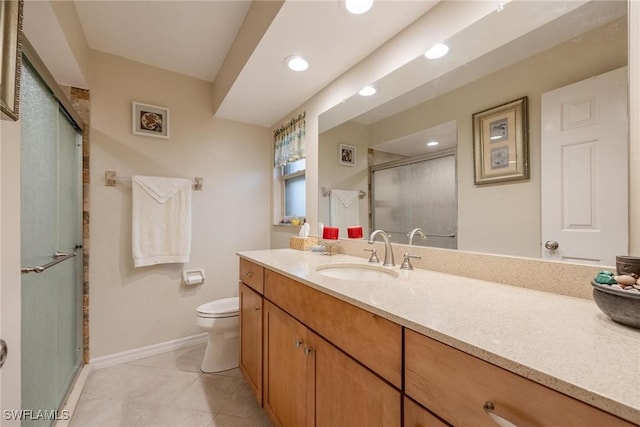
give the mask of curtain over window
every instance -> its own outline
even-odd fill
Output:
[[[305,145],[304,141],[305,133],[305,111],[291,120],[283,126],[274,131],[274,147],[275,151],[274,162],[274,167],[281,167],[291,163],[305,158]]]

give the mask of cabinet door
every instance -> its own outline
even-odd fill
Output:
[[[404,400],[404,427],[448,427],[449,425],[440,420],[433,415],[432,414],[409,398],[405,397]]]
[[[390,385],[328,342],[308,330],[308,341],[312,350],[313,374],[310,378],[313,382],[313,392],[315,399],[315,427],[321,427],[401,427],[401,395],[399,391]]]
[[[291,427],[299,427],[310,426],[310,414],[307,409],[309,405],[307,389],[307,373],[310,372],[307,365],[311,359],[305,351],[307,347],[306,338],[306,327],[265,299],[264,304],[264,396],[263,407],[276,426]]]
[[[260,405],[262,405],[262,380],[263,330],[263,300],[262,296],[257,293],[243,283],[240,283],[239,293],[241,310],[240,315],[241,340],[240,357],[240,368],[250,387],[257,399]]]

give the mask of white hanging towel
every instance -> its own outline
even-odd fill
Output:
[[[166,263],[185,263],[190,261],[191,239],[191,181],[183,178],[176,178],[141,176],[132,176],[132,246],[134,266],[138,267]]]
[[[347,235],[347,227],[352,226],[360,225],[359,212],[359,206],[358,201],[359,195],[358,191],[346,190],[340,190],[332,189],[330,195],[330,218],[331,226],[340,227],[339,236],[346,237]]]

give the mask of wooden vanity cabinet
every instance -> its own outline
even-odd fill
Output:
[[[275,425],[289,427],[401,427],[401,396],[402,328],[398,325],[267,269],[264,273],[263,359],[264,393],[263,407]]]
[[[313,373],[307,377],[315,405],[313,420],[316,427],[399,427],[401,423],[401,393],[360,364],[327,341],[308,330],[307,341],[312,350],[310,356]]]
[[[264,409],[276,426],[309,427],[399,427],[401,422],[401,393],[350,357],[269,301],[265,301],[264,320],[265,345],[264,362],[265,383],[264,394]]]
[[[310,367],[312,362],[308,349],[307,336],[307,328],[302,324],[270,302],[265,300],[264,307],[264,393],[263,407],[265,411],[276,426],[295,427],[313,426],[313,411],[312,396],[309,392],[308,383],[308,376],[312,371]]]
[[[240,355],[239,366],[241,371],[246,379],[249,386],[261,406],[263,395],[263,373],[262,369],[263,347],[263,300],[262,296],[240,281],[239,288],[240,310]]]
[[[633,425],[612,415],[527,379],[413,331],[405,329],[405,394],[454,426],[495,427],[496,423],[491,417],[502,418],[520,427],[531,426],[545,426],[582,427],[586,426],[629,427]],[[487,402],[491,403],[494,409],[490,412],[484,409]]]
[[[379,316],[267,269],[264,274],[264,296],[311,329],[399,389],[402,387],[402,326]]]
[[[449,427],[449,425],[439,419],[421,406],[405,396],[403,401],[404,407],[404,420],[403,427]]]
[[[240,257],[239,268],[239,275],[240,279],[239,288],[240,322],[240,354],[239,367],[258,402],[262,405],[263,395],[263,300],[262,294],[263,290],[264,268]]]

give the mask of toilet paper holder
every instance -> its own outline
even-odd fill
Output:
[[[184,284],[189,286],[202,284],[205,279],[205,274],[203,269],[197,269],[195,270],[184,270],[182,275]]]

